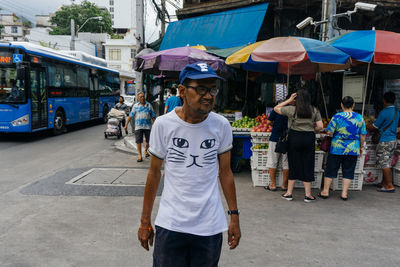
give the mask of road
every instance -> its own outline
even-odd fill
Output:
[[[75,127],[69,132],[60,136],[36,135],[31,138],[0,136],[0,267],[85,266],[107,267],[114,266],[152,266],[152,251],[147,252],[139,246],[136,235],[141,211],[143,186],[115,186],[67,185],[68,181],[93,168],[101,168],[112,171],[136,167],[140,174],[132,178],[143,184],[143,173],[149,165],[148,159],[141,163],[136,163],[136,156],[118,151],[114,147],[115,140],[105,140],[103,136],[104,125],[95,124],[88,127]],[[225,233],[221,257],[219,266],[399,266],[400,258],[400,210],[399,206],[400,194],[384,194],[376,192],[373,187],[365,187],[362,192],[350,192],[348,202],[340,201],[338,192],[333,192],[329,199],[307,204],[303,202],[304,193],[300,188],[294,191],[294,202],[280,199],[281,192],[267,192],[261,187],[253,188],[249,171],[235,174],[242,232],[243,236],[239,247],[233,251],[228,250]],[[157,197],[154,210],[156,214],[159,200]]]

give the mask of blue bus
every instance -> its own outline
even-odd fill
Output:
[[[119,72],[105,67],[83,62],[75,57],[60,53],[54,50],[24,42],[13,42],[9,43],[0,43],[0,132],[16,133],[17,132],[28,133],[42,130],[51,129],[55,135],[66,131],[66,125],[97,119],[106,119],[108,111],[113,107],[119,94],[120,84]]]

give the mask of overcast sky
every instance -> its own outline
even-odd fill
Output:
[[[57,10],[61,5],[66,4],[71,4],[71,0],[0,0],[0,7],[4,10],[1,12],[10,13],[14,12],[18,15],[21,15],[33,22],[35,22],[35,15],[46,15]],[[146,38],[148,43],[157,39],[160,26],[156,26],[154,22],[155,20],[155,13],[153,8],[151,5],[150,0],[145,0],[146,4],[145,5],[147,10],[145,10],[146,18]],[[167,6],[169,13],[175,15],[174,8],[167,4]],[[75,3],[80,3],[82,0],[76,0]],[[161,1],[157,0],[155,1],[159,3]]]

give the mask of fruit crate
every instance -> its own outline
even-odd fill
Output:
[[[400,169],[394,168],[392,168],[392,175],[393,185],[400,186]]]
[[[269,172],[268,170],[252,170],[252,177],[253,185],[254,187],[259,186],[265,186],[269,185],[270,181]],[[283,186],[282,185],[283,177],[281,173],[282,172],[277,171],[276,174],[276,185],[279,187]]]
[[[320,189],[321,187],[322,179],[323,175],[323,171],[319,171],[314,173],[314,179],[315,179],[311,184],[311,188],[313,188]],[[295,188],[304,188],[303,182],[296,179]]]
[[[367,150],[365,151],[364,164],[364,168],[375,168],[376,166],[376,150]]]
[[[357,173],[355,173],[354,178],[351,183],[349,189],[350,190],[356,191],[360,191],[362,190],[363,182],[363,173],[361,172]],[[342,190],[343,181],[343,177],[341,172],[339,172],[337,178],[335,179],[333,179],[333,181],[331,185],[331,189],[335,191],[336,190]]]
[[[235,132],[239,132],[250,133],[252,129],[253,128],[242,128],[232,127],[232,131]]]
[[[382,170],[374,168],[365,168],[363,172],[363,184],[365,185],[367,184],[372,185],[380,183],[382,181],[383,173],[382,175]]]
[[[271,133],[269,132],[251,132],[252,143],[255,144],[261,144],[268,143]]]
[[[269,149],[253,149],[252,147],[251,168],[254,169],[259,170],[263,170],[267,169],[268,150]]]

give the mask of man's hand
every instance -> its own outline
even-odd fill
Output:
[[[126,123],[124,127],[124,130],[127,130],[128,124]]]
[[[228,230],[228,244],[230,248],[231,249],[235,249],[239,244],[239,242],[241,237],[241,233],[239,224],[239,220],[238,215],[232,215]]]
[[[154,231],[150,223],[147,225],[140,225],[138,232],[138,239],[142,247],[144,247],[148,252],[149,250],[149,243],[151,247],[152,246],[153,246]]]

